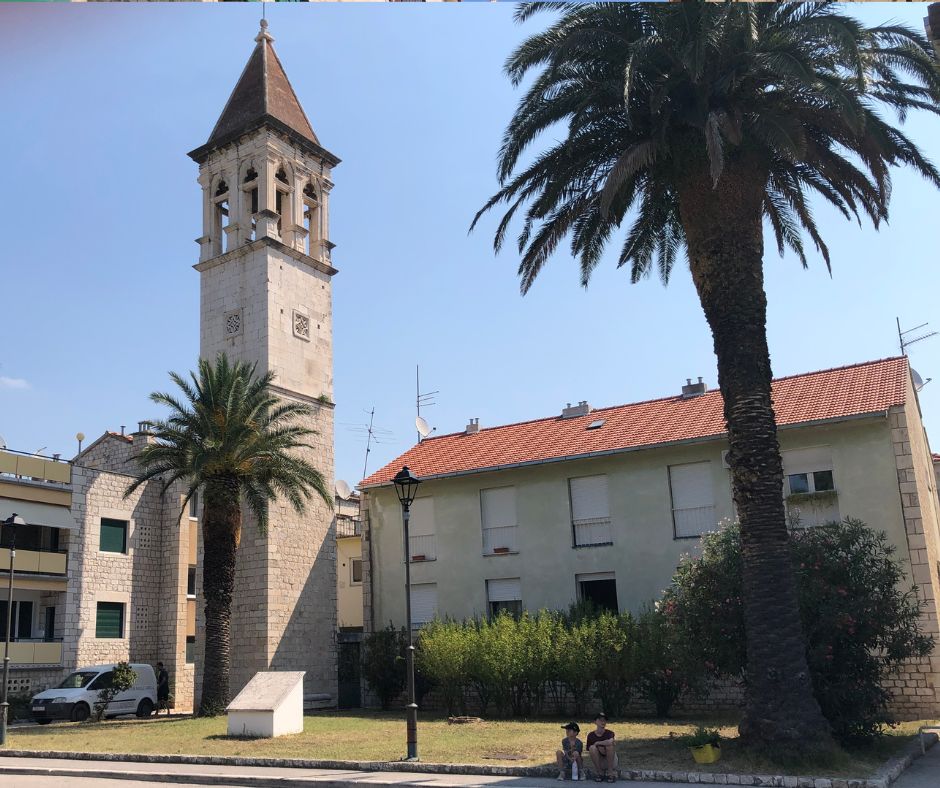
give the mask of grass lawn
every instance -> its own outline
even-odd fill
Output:
[[[38,727],[9,729],[9,746],[16,749],[132,753],[219,755],[348,760],[399,760],[405,752],[405,727],[402,714],[371,712],[329,712],[305,717],[304,733],[267,740],[238,739],[226,737],[226,719],[115,720],[98,723],[67,723]],[[609,722],[617,737],[621,768],[753,773],[780,773],[781,769],[739,750],[736,738],[736,721],[731,718],[657,720],[634,718]],[[430,715],[419,720],[419,752],[424,762],[529,765],[550,764],[562,737],[561,721],[491,721],[475,724],[449,725],[444,718]],[[867,750],[848,752],[837,762],[823,766],[795,761],[787,764],[785,773],[862,777],[867,776],[911,738],[920,722],[905,723]],[[687,750],[673,738],[687,732],[700,723],[719,728],[726,740],[721,761],[710,766],[696,766]],[[583,741],[592,726],[584,721],[581,736]]]

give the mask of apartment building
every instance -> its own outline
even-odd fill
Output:
[[[124,494],[136,471],[133,455],[151,439],[144,423],[133,436],[107,432],[70,462],[7,450],[0,451],[0,521],[16,513],[28,523],[16,529],[10,683],[11,692],[33,693],[55,684],[79,666],[124,660],[167,665],[176,711],[193,709],[193,669],[197,642],[195,624],[198,551],[198,501],[183,509],[183,490],[174,488],[163,494],[159,482],[150,482],[125,499]],[[12,529],[3,528],[0,552],[0,584],[7,587]],[[5,623],[6,600],[0,609]]]
[[[548,418],[489,428],[472,419],[463,432],[426,439],[360,483],[366,547],[363,552],[366,628],[404,620],[402,516],[391,479],[404,464],[423,480],[412,508],[409,547],[413,620],[419,625],[437,616],[463,618],[510,610],[564,609],[580,598],[614,610],[636,610],[661,596],[683,553],[696,551],[701,534],[734,517],[721,394],[691,380],[677,396],[596,410],[583,401]],[[810,527],[845,516],[857,517],[888,534],[924,602],[923,627],[937,638],[938,558],[940,554],[937,483],[907,360],[900,357],[778,379],[772,385],[784,467],[787,510],[794,527]],[[940,712],[940,649],[932,658],[912,667],[897,687],[896,711],[911,716]]]

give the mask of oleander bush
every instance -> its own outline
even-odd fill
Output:
[[[801,614],[807,639],[807,655],[815,695],[837,738],[843,742],[871,739],[894,721],[886,708],[891,697],[884,684],[908,660],[928,656],[934,642],[918,628],[921,603],[885,533],[869,528],[859,520],[848,519],[817,527],[791,531],[791,556],[797,576]],[[703,538],[702,558],[684,558],[660,606],[668,627],[685,647],[681,652],[684,669],[692,675],[746,677],[747,666],[741,596],[741,545],[739,528],[733,524]]]

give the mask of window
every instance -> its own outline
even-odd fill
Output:
[[[127,553],[127,539],[128,521],[120,520],[109,518],[102,518],[100,529],[100,537],[99,550],[103,552],[122,553]]]
[[[189,517],[194,519],[198,518],[199,498],[198,491],[194,491],[189,501]]]
[[[517,552],[517,529],[516,491],[514,486],[481,490],[481,516],[483,532],[483,554],[488,555]]]
[[[96,613],[96,638],[119,639],[124,638],[124,604],[117,602],[98,602]]]
[[[219,255],[228,251],[227,235],[226,231],[231,219],[229,210],[228,187],[225,181],[221,179],[213,197],[214,212],[213,233],[216,243],[216,251]]]
[[[96,678],[92,684],[87,687],[88,690],[98,691],[111,688],[113,684],[113,671],[108,671],[101,674]]]
[[[312,183],[308,183],[303,190],[303,216],[302,220],[303,226],[306,231],[305,252],[311,256],[319,256],[319,206],[315,188]]]
[[[362,583],[362,559],[351,559],[351,584],[357,585]]]
[[[186,637],[185,648],[185,661],[188,665],[194,663],[195,659],[195,636],[191,635]]]
[[[437,588],[436,583],[427,583],[423,584],[412,584],[411,589],[411,600],[412,624],[414,628],[433,620],[437,614]]]
[[[522,611],[521,583],[519,578],[505,578],[503,579],[492,579],[486,581],[488,607],[490,616],[496,616],[503,611],[515,616],[521,615]]]
[[[610,521],[608,491],[608,479],[606,475],[597,475],[569,479],[569,488],[573,533],[574,531],[574,547],[612,544]]]
[[[409,530],[409,554],[411,562],[436,560],[436,542],[433,497],[423,497],[413,501],[410,511]]]
[[[716,513],[714,501],[714,488],[710,461],[670,466],[668,470],[675,538],[696,537],[716,527]]]
[[[822,446],[806,449],[794,450],[782,452],[785,479],[784,492],[788,519],[791,527],[812,527],[840,519],[838,497],[834,481],[831,447]]]
[[[187,597],[196,597],[196,574],[197,568],[194,566],[189,566],[187,572]]]
[[[33,602],[29,600],[14,600],[11,625],[11,636],[13,640],[32,638],[33,616]],[[0,603],[0,645],[6,633],[7,613],[7,601],[3,599]]]
[[[611,572],[608,573],[599,573],[585,574],[576,576],[578,587],[579,600],[590,603],[602,610],[608,610],[615,613],[619,612],[615,575]]]

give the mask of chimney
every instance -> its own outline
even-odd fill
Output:
[[[120,434],[122,437],[126,435],[125,434],[126,425],[120,425]]]
[[[479,418],[471,418],[468,423],[464,433],[468,435],[478,433],[480,428],[479,425]]]
[[[587,401],[580,401],[576,406],[572,406],[571,403],[567,403],[561,414],[561,418],[565,419],[588,415],[592,411]]]
[[[140,421],[138,424],[138,429],[132,436],[134,448],[138,450],[151,443],[154,442],[151,430],[152,423],[148,421]]]
[[[692,398],[705,394],[708,390],[707,385],[703,382],[702,377],[698,377],[698,383],[692,383],[691,378],[687,378],[687,383],[682,388],[681,398],[685,399]]]

